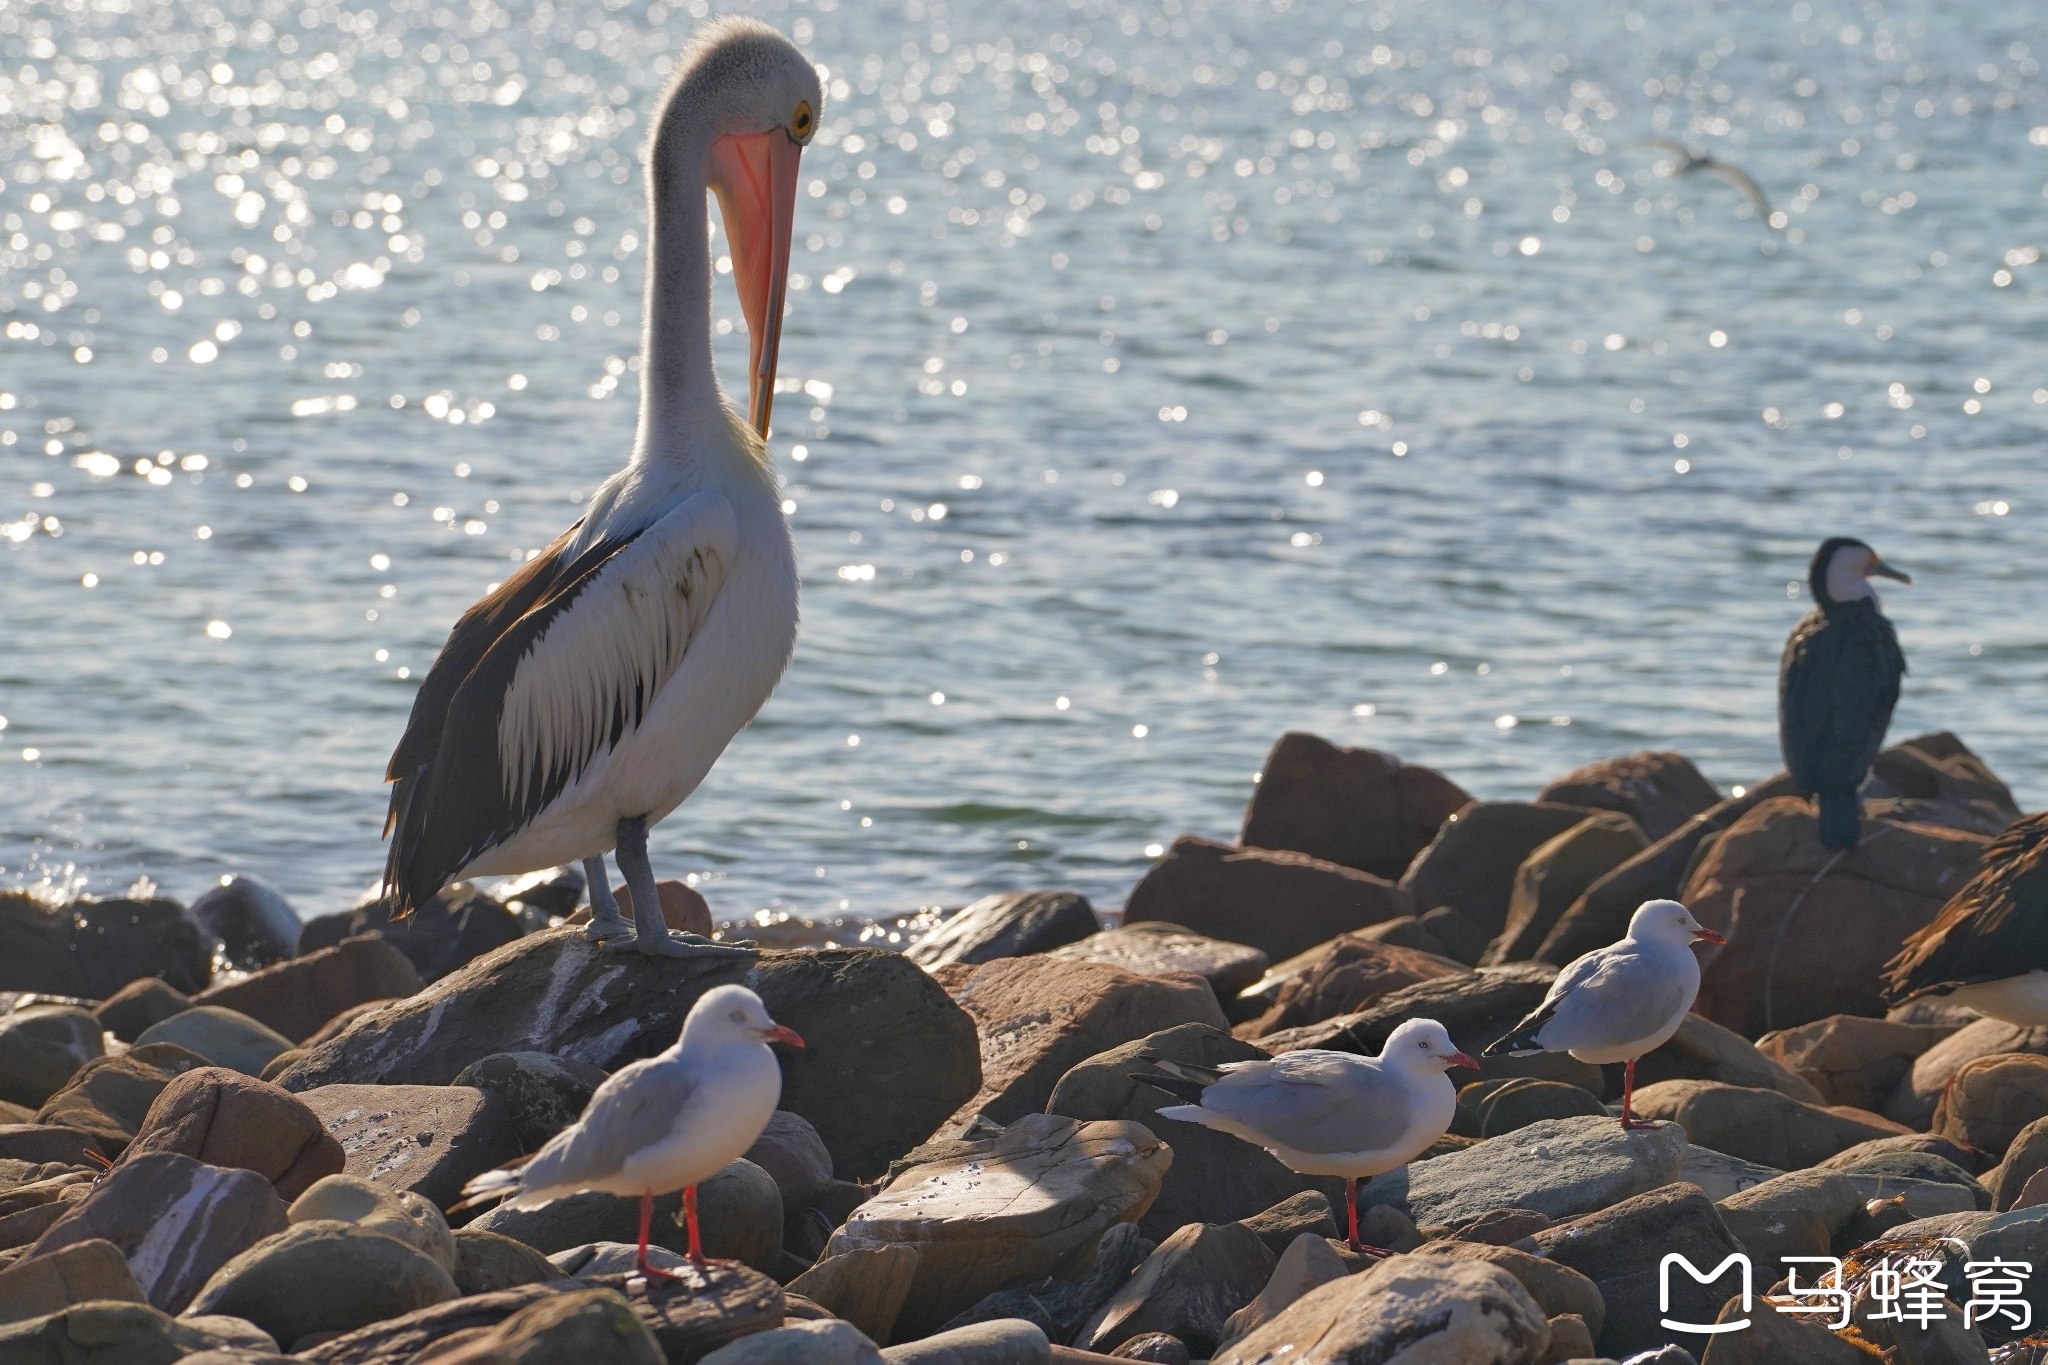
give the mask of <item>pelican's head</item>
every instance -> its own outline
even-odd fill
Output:
[[[1436,1020],[1418,1018],[1405,1021],[1390,1034],[1380,1056],[1401,1071],[1439,1075],[1455,1066],[1479,1070],[1479,1063],[1456,1046],[1445,1027]]]
[[[768,429],[787,280],[800,155],[820,125],[824,96],[818,71],[790,41],[765,24],[746,18],[728,18],[707,26],[685,50],[655,120],[650,167],[656,201],[678,212],[694,211],[689,205],[673,205],[662,191],[667,184],[703,182],[717,195],[729,244],[733,276],[747,323],[750,345],[748,420],[764,438]]]
[[[1634,914],[1629,925],[1628,937],[1636,942],[1683,946],[1698,942],[1725,944],[1726,940],[1722,935],[1701,925],[1685,905],[1673,900],[1654,900],[1643,903]]]
[[[1871,547],[1856,538],[1836,537],[1824,541],[1817,550],[1810,566],[1809,585],[1815,600],[1823,609],[1860,599],[1876,599],[1876,592],[1869,580],[1874,576],[1885,577],[1910,585],[1911,576],[1883,562]]]
[[[780,1042],[801,1048],[806,1044],[794,1031],[775,1023],[758,996],[746,987],[728,984],[713,988],[698,999],[686,1017],[678,1047],[690,1050],[721,1047],[736,1043],[759,1043]]]

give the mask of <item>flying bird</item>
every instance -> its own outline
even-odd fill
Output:
[[[1158,1109],[1161,1117],[1199,1124],[1259,1144],[1296,1173],[1345,1178],[1349,1242],[1354,1250],[1386,1252],[1361,1245],[1358,1234],[1357,1183],[1407,1164],[1441,1138],[1455,1116],[1456,1090],[1446,1074],[1451,1067],[1477,1068],[1479,1063],[1457,1048],[1444,1026],[1435,1020],[1409,1019],[1392,1031],[1377,1058],[1311,1048],[1210,1069],[1160,1061],[1166,1075],[1143,1075],[1138,1079],[1190,1103]]]
[[[1625,938],[1579,957],[1560,971],[1540,1005],[1508,1034],[1483,1050],[1487,1056],[1566,1052],[1578,1060],[1602,1066],[1625,1062],[1621,1122],[1623,1129],[1656,1128],[1655,1122],[1634,1120],[1631,1109],[1636,1061],[1671,1038],[1691,1008],[1700,986],[1700,966],[1690,947],[1694,942],[1726,943],[1722,935],[1699,924],[1684,905],[1667,899],[1644,902],[1633,915]]]
[[[1984,849],[1977,874],[1948,903],[1932,922],[1909,938],[1886,969],[1886,1003],[1896,1005],[1927,996],[1941,996],[1993,1018],[2027,1027],[2048,1024],[2048,812],[2014,822]]]
[[[763,1132],[781,1096],[781,1070],[769,1042],[804,1047],[803,1038],[772,1020],[756,993],[740,985],[722,985],[705,992],[688,1012],[678,1042],[659,1055],[627,1065],[598,1087],[578,1120],[521,1162],[476,1176],[464,1186],[465,1199],[450,1212],[501,1197],[509,1208],[532,1209],[585,1190],[640,1198],[637,1269],[649,1278],[676,1278],[647,1260],[654,1197],[682,1189],[690,1260],[704,1268],[695,1187],[746,1153]]]
[[[1663,137],[1649,137],[1640,140],[1642,145],[1654,147],[1670,153],[1674,158],[1672,175],[1682,175],[1702,171],[1718,176],[1736,188],[1766,225],[1774,228],[1783,226],[1782,216],[1774,215],[1767,198],[1755,180],[1741,168],[1708,155],[1696,153],[1682,143]]]
[[[454,878],[523,872],[582,860],[592,896],[591,939],[643,953],[687,957],[748,951],[666,929],[646,848],[647,832],[693,792],[729,742],[768,699],[792,655],[799,613],[794,549],[767,446],[801,154],[818,127],[823,100],[817,71],[793,45],[765,25],[736,17],[710,25],[685,53],[653,116],[648,162],[649,251],[638,429],[629,463],[599,487],[585,516],[461,617],[422,684],[390,766],[389,852],[383,883],[394,918],[408,914]],[[708,191],[718,197],[750,346],[747,412],[735,411],[712,368]],[[622,917],[602,861],[612,849],[631,893],[634,924]]]
[[[1799,793],[1817,798],[1819,840],[1828,848],[1854,848],[1860,834],[1860,789],[1883,742],[1907,667],[1893,627],[1883,614],[1871,578],[1876,575],[1911,584],[1910,576],[1886,563],[1863,541],[1840,537],[1824,540],[1814,555],[1807,578],[1815,606],[1793,629],[1782,656],[1779,686],[1779,722],[1782,754]]]

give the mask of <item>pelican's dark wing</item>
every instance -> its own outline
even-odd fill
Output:
[[[1894,1004],[1961,985],[2022,975],[2037,968],[2048,968],[2048,812],[2016,821],[1985,848],[1978,873],[1951,900],[1930,924],[1906,940],[1899,954],[1886,967],[1885,995]]]

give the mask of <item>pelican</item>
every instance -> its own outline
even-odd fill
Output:
[[[1985,847],[1978,872],[1928,926],[1906,939],[1900,953],[1888,964],[1885,994],[1890,1005],[1938,994],[1998,1020],[2030,1027],[2048,1024],[2048,812],[2017,821]]]
[[[708,26],[685,52],[654,116],[647,162],[650,224],[639,420],[630,462],[597,490],[584,517],[461,617],[422,684],[386,775],[392,786],[384,884],[394,917],[407,915],[454,878],[524,872],[580,859],[592,894],[588,937],[617,949],[679,958],[751,951],[666,929],[647,851],[647,830],[683,802],[771,694],[794,651],[799,579],[767,445],[801,153],[818,127],[823,97],[817,72],[792,43],[758,21],[732,18]],[[750,342],[748,409],[743,417],[727,399],[711,364],[708,190],[719,202]],[[610,849],[631,892],[634,923],[622,917],[602,861]]]
[[[1762,189],[1752,177],[1740,168],[1705,154],[1696,153],[1676,140],[1660,137],[1649,137],[1641,140],[1641,144],[1663,150],[1676,158],[1671,174],[1680,176],[1697,171],[1704,171],[1722,178],[1738,190],[1766,225],[1774,228],[1783,226],[1782,216],[1774,214]]]

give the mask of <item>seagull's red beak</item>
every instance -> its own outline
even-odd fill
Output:
[[[1694,933],[1694,942],[1706,942],[1719,945],[1726,945],[1727,941],[1723,935],[1713,930],[1702,928]]]
[[[1481,1063],[1461,1050],[1450,1059],[1450,1067],[1459,1067],[1476,1070],[1481,1070]]]
[[[766,1034],[766,1041],[783,1043],[803,1049],[806,1045],[802,1037],[793,1030],[783,1026],[777,1025]]]
[[[792,241],[793,219],[802,146],[780,127],[762,133],[726,135],[712,142],[706,176],[717,194],[730,245],[734,278],[748,328],[750,346],[748,419],[764,440],[768,433]]]

